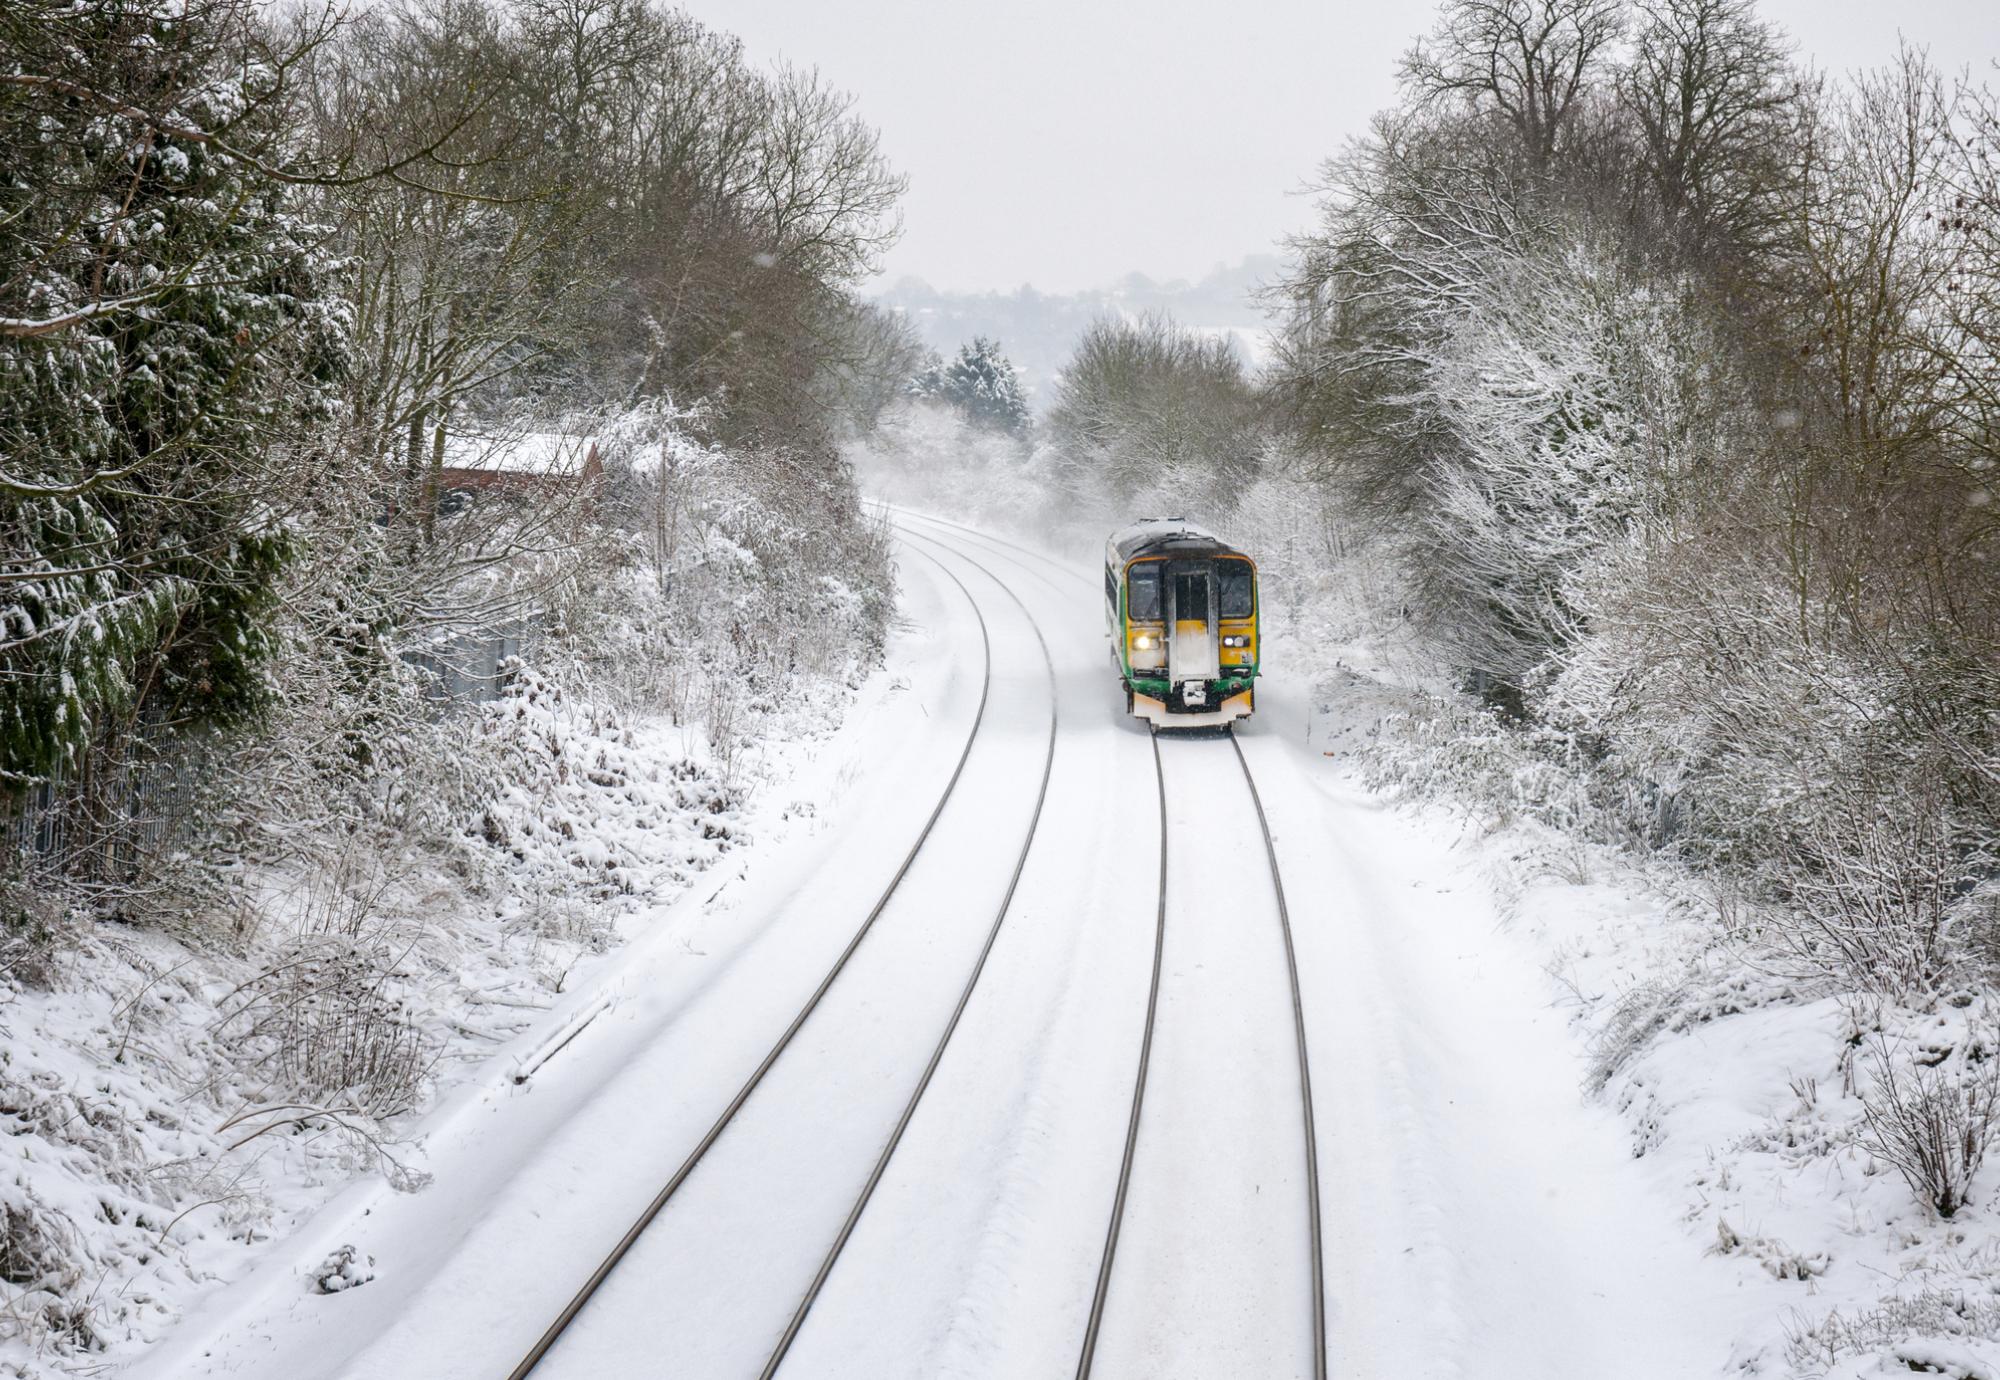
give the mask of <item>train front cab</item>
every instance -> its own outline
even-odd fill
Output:
[[[1106,571],[1107,619],[1113,633],[1112,657],[1119,667],[1130,713],[1162,729],[1224,727],[1253,713],[1258,652],[1257,583],[1254,562],[1204,533],[1183,527],[1154,541],[1113,538]]]

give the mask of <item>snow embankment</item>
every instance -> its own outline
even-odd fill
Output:
[[[406,1190],[428,1179],[419,1120],[504,1050],[533,1052],[543,1027],[570,1019],[578,987],[635,923],[760,829],[776,827],[800,808],[751,796],[790,777],[848,693],[829,688],[807,714],[767,723],[754,761],[732,775],[715,764],[702,730],[594,705],[519,667],[507,695],[466,720],[461,765],[484,803],[452,839],[416,841],[367,820],[288,855],[285,866],[241,866],[224,915],[188,908],[176,927],[94,925],[57,948],[54,972],[0,976],[0,1284],[9,1325],[0,1335],[0,1375],[57,1374],[83,1353],[129,1354],[165,1333],[194,1299],[244,1272],[357,1176]],[[324,1293],[367,1285],[374,1266],[362,1253],[334,1251],[312,1287]]]
[[[1663,857],[1634,854],[1549,823],[1548,793],[1565,787],[1533,754],[1502,735],[1470,740],[1437,724],[1437,698],[1402,688],[1377,665],[1322,674],[1312,742],[1354,764],[1355,787],[1397,794],[1433,832],[1450,836],[1467,872],[1498,898],[1498,922],[1545,968],[1547,1000],[1566,1014],[1577,1059],[1577,1096],[1617,1112],[1627,1152],[1677,1213],[1682,1231],[1740,1296],[1730,1334],[1716,1338],[1729,1373],[1848,1380],[1920,1372],[1972,1378],[2000,1372],[2000,1248],[1993,1167],[1971,1177],[1968,1200],[1945,1217],[1899,1168],[1899,1138],[1883,1119],[1899,1105],[1930,1116],[1917,1093],[1933,1087],[1965,1088],[1960,1121],[1937,1139],[1962,1136],[1990,1111],[2000,1013],[1988,991],[1954,991],[1926,1011],[1793,976],[1760,931],[1756,912],[1721,883]]]

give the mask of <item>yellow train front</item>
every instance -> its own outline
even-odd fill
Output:
[[[1107,542],[1105,572],[1107,630],[1130,712],[1159,728],[1221,727],[1252,714],[1259,653],[1257,572],[1253,560],[1207,532],[1180,519],[1150,519],[1115,532]]]

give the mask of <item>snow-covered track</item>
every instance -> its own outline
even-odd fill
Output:
[[[1289,911],[1269,821],[1251,768],[1234,733],[1225,730],[1251,801],[1268,868],[1283,948],[1292,1019],[1303,1133],[1311,1319],[1310,1343],[1313,1380],[1325,1380],[1328,1374],[1324,1266],[1317,1142],[1303,1001]],[[1169,863],[1168,791],[1158,736],[1155,732],[1153,746],[1160,807],[1159,897],[1151,984],[1123,1156],[1092,1302],[1075,1374],[1078,1380],[1088,1380],[1096,1363],[1137,1152],[1158,1016],[1163,952],[1166,946]]]
[[[911,520],[949,530],[962,539],[974,540],[989,548],[1007,553],[1018,566],[1046,582],[1048,577],[1019,557],[1026,556],[1031,561],[1051,568],[1061,575],[1094,587],[1094,580],[1079,570],[1024,544],[993,536],[987,532],[926,514],[899,508],[892,509],[893,520],[907,532]]]
[[[1055,664],[1043,631],[1026,604],[991,570],[965,553],[937,543],[988,577],[1019,609],[1033,631],[1044,660],[1050,695],[1048,736],[1035,803],[1024,839],[981,949],[952,1012],[911,1095],[842,1226],[761,1373],[761,1380],[770,1380],[784,1360],[897,1149],[955,1033],[1009,913],[1039,827],[1053,769],[1059,722]],[[922,540],[934,540],[906,530],[906,535]]]
[[[1270,877],[1284,955],[1297,1064],[1304,1151],[1308,1256],[1311,1291],[1311,1353],[1313,1380],[1326,1380],[1328,1369],[1323,1230],[1318,1165],[1319,1159],[1303,999],[1289,908],[1268,817],[1251,768],[1233,732],[1229,740],[1253,808]],[[1160,812],[1159,884],[1151,978],[1124,1149],[1112,1209],[1076,1371],[1078,1380],[1088,1380],[1095,1362],[1132,1176],[1159,1007],[1162,959],[1166,939],[1169,845],[1168,794],[1157,734],[1152,743]],[[1048,578],[1020,558],[1024,556],[1089,585],[1089,577],[1024,544],[937,517],[896,509],[895,520],[908,532],[911,520],[952,531],[959,540],[970,540],[1010,554],[1015,563],[1044,581]]]
[[[1324,1265],[1317,1140],[1303,1000],[1292,927],[1275,846],[1261,795],[1239,740],[1232,731],[1230,741],[1250,793],[1265,848],[1284,946],[1294,1025],[1303,1120],[1310,1252],[1313,1363],[1315,1380],[1326,1380],[1328,1372],[1326,1326]]]
[[[1158,893],[1150,982],[1140,1052],[1116,1190],[1076,1373],[1079,1380],[1087,1380],[1093,1364],[1109,1292],[1110,1279],[1129,1192],[1157,1019],[1166,926],[1169,834],[1166,789],[1157,731],[1151,741],[1159,808]]]
[[[507,1380],[524,1380],[536,1369],[719,1139],[816,1010],[895,895],[928,840],[958,786],[986,718],[993,678],[991,638],[985,617],[971,593],[952,571],[933,559],[942,574],[965,596],[980,629],[982,653],[981,691],[974,717],[950,777],[917,837],[845,947],[787,1027],[694,1148],[514,1369]]]

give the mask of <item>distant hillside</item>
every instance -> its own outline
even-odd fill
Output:
[[[1266,356],[1268,316],[1257,300],[1258,289],[1278,276],[1283,262],[1275,255],[1251,255],[1237,265],[1220,267],[1194,284],[1181,280],[1159,282],[1135,271],[1108,288],[1069,294],[1044,294],[1026,285],[1009,294],[941,292],[917,277],[904,277],[877,295],[877,301],[905,312],[929,346],[947,355],[977,335],[994,337],[1021,374],[1032,406],[1039,412],[1049,406],[1052,382],[1084,326],[1103,315],[1137,316],[1150,311],[1166,312],[1185,325],[1229,335],[1249,366],[1260,365]]]

